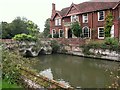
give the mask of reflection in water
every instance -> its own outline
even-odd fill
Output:
[[[42,73],[46,70],[52,73],[51,78],[56,80],[61,79],[62,79],[66,82],[69,82],[70,85],[74,87],[91,88],[104,88],[111,84],[113,82],[110,76],[110,72],[112,71],[113,73],[117,75],[118,73],[116,69],[118,68],[118,63],[114,62],[101,60],[95,59],[86,58],[74,56],[66,55],[57,54],[53,55],[45,55],[35,58],[39,60],[39,62],[35,65],[32,67],[34,68],[38,70],[38,71],[42,71]],[[47,70],[48,69],[50,70]],[[49,77],[49,74],[48,75]]]
[[[62,84],[66,86],[66,88],[71,87],[69,84],[69,82],[66,82],[62,79],[58,79],[57,81]]]
[[[42,75],[52,80],[53,80],[53,75],[51,69],[51,68],[47,69],[43,70],[45,71],[40,71],[40,75]]]
[[[53,80],[53,76],[51,68],[47,69],[43,70],[45,71],[40,71],[40,75],[42,75],[52,80]],[[70,87],[69,83],[64,81],[63,79],[58,79],[57,81],[62,84],[66,86],[67,88]]]

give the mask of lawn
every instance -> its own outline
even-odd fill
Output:
[[[0,90],[2,87],[2,90],[7,89],[11,89],[9,88],[13,89],[11,88],[16,88],[20,89],[21,87],[15,84],[9,84],[7,81],[3,80],[1,81],[0,82]]]

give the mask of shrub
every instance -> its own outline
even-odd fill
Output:
[[[52,40],[51,42],[52,52],[55,53],[60,49],[60,46],[56,40]]]
[[[112,35],[110,33],[112,25],[113,25],[113,16],[111,12],[109,12],[105,19],[105,37],[110,37]]]
[[[31,67],[30,64],[30,63],[34,63],[33,62],[26,58],[24,58],[21,56],[20,55],[20,54],[15,51],[16,52],[11,51],[11,52],[8,50],[3,50],[2,59],[3,60],[2,63],[3,67],[2,70],[3,71],[2,74],[2,78],[8,82],[10,84],[17,84],[21,85],[23,83],[22,80],[21,76],[20,67]]]
[[[51,38],[52,38],[52,35],[50,34],[46,37]]]
[[[105,39],[105,44],[108,45],[118,45],[119,43],[117,39],[115,38],[111,38],[109,37]]]
[[[36,41],[38,39],[35,37],[30,35],[24,34],[18,34],[14,36],[13,39],[20,41]]]
[[[57,33],[52,36],[55,38],[59,38],[59,34]]]
[[[80,22],[75,21],[77,22],[72,23],[71,28],[71,29],[73,33],[76,37],[82,37],[82,29],[79,23]]]

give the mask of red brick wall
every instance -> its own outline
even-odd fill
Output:
[[[84,39],[76,38],[68,38],[70,39],[62,38],[50,38],[50,40],[57,40],[59,43],[67,45],[84,45],[85,44],[85,40]]]
[[[115,32],[114,34],[116,38],[119,38],[120,36],[120,23],[119,14],[119,10],[120,4],[114,11],[113,9],[114,20]]]
[[[92,33],[92,37],[90,38],[94,39],[98,39],[98,27],[104,27],[105,23],[105,19],[104,21],[98,21],[98,12],[92,12],[88,13],[88,23],[83,23],[82,17],[81,13],[79,16],[79,20],[82,27],[87,26],[92,30],[93,30]],[[118,8],[114,9],[116,10],[104,10],[105,11],[105,15],[107,15],[109,11],[111,11],[113,14],[114,18],[115,32],[115,37],[117,37],[118,39],[120,32],[119,28],[120,30],[120,23],[118,21]],[[51,21],[51,27],[50,25],[51,29],[49,30],[56,29],[58,32],[58,30],[63,28],[64,31],[65,29],[65,27],[63,25],[63,21],[61,26],[53,26],[55,25],[54,21],[55,20]],[[71,20],[70,16],[66,17],[63,18],[64,22],[71,22]],[[69,13],[70,13],[70,14],[77,11],[76,10],[75,7],[74,9],[73,7]],[[59,15],[55,16],[58,17],[58,16]]]
[[[52,35],[52,30],[55,29],[57,33],[58,31],[59,33],[59,29],[62,29],[62,25],[59,26],[55,26],[55,18],[60,18],[60,17],[57,13],[54,19],[50,21],[50,32]]]

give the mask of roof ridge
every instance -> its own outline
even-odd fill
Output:
[[[111,9],[117,5],[120,1],[118,2],[92,2],[86,1],[88,2],[84,2],[77,4],[72,3],[76,6],[76,7],[80,13],[85,13],[95,11],[107,9],[110,9],[111,7]],[[59,13],[63,18],[67,13],[69,9],[70,9],[72,4],[68,7],[63,8],[59,11],[60,10],[56,10],[56,13]],[[109,4],[106,4],[107,3]],[[87,7],[86,8],[86,6],[87,6]]]

